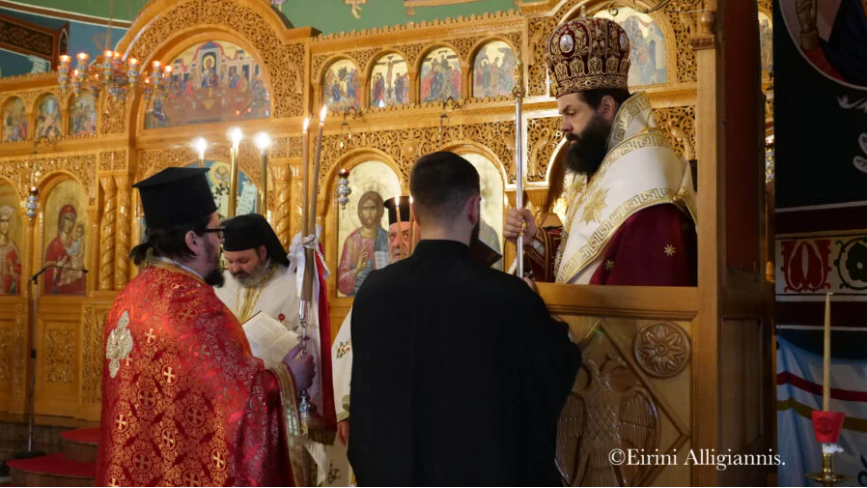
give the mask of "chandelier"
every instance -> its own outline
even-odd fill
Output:
[[[130,92],[140,90],[148,102],[154,93],[161,95],[166,93],[171,82],[172,70],[171,66],[163,67],[159,61],[154,61],[149,75],[143,75],[140,70],[140,62],[135,58],[130,58],[124,61],[121,53],[116,51],[106,51],[92,63],[88,63],[89,55],[82,52],[77,55],[77,64],[71,72],[71,56],[61,55],[59,59],[59,74],[58,81],[62,92],[65,96],[71,86],[74,94],[79,95],[83,88],[90,89],[96,98],[103,90],[107,90],[114,100],[125,99]]]
[[[67,94],[71,85],[74,94],[79,95],[83,89],[89,89],[97,98],[103,90],[108,91],[114,101],[125,99],[128,94],[139,91],[148,102],[155,92],[160,97],[166,94],[172,81],[172,66],[163,67],[159,61],[154,61],[149,75],[142,73],[140,60],[131,57],[127,59],[121,52],[108,50],[111,46],[111,33],[113,22],[115,0],[110,1],[109,20],[105,40],[105,51],[91,63],[89,63],[90,56],[84,52],[77,53],[77,64],[73,70],[71,66],[72,58],[66,54],[59,56],[58,79],[63,96]],[[132,5],[130,0],[128,6],[128,14],[132,19]]]

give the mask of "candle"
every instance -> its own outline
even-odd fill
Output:
[[[400,211],[400,196],[395,196],[395,207],[397,223],[398,224],[397,235],[400,258],[403,259],[405,258],[403,237],[402,225],[402,221]]]
[[[303,211],[308,211],[309,189],[309,150],[308,129],[310,120],[309,117],[304,119],[302,135],[302,184],[303,188],[302,195],[302,207]],[[308,234],[307,222],[308,222],[305,214],[302,219],[302,238]]]
[[[254,141],[255,145],[260,151],[260,187],[258,193],[259,214],[266,215],[267,205],[267,173],[268,149],[271,144],[271,138],[266,132],[260,132],[255,136]]]
[[[410,256],[414,251],[415,245],[415,223],[416,221],[413,204],[414,201],[412,196],[410,196],[410,235],[409,252]]]
[[[205,139],[200,137],[193,140],[193,147],[197,152],[199,161],[198,163],[198,167],[204,167],[205,165],[204,158],[207,147],[207,143]],[[149,84],[149,79],[146,79],[145,82]]]
[[[318,181],[320,166],[321,153],[323,136],[324,122],[327,112],[327,105],[322,107],[320,114],[319,130],[315,152],[312,178],[311,197],[310,205],[311,209],[308,225],[310,234],[315,234],[316,230],[316,202],[318,191]]]
[[[236,215],[237,198],[239,179],[239,145],[243,136],[242,132],[240,128],[235,127],[228,130],[228,137],[232,144],[230,155],[231,155],[230,183],[227,216],[230,218]],[[167,69],[166,73],[168,73],[168,66]]]
[[[830,369],[831,347],[831,293],[826,293],[824,331],[824,343],[823,366],[823,411],[830,411]]]

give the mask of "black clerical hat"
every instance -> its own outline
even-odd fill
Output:
[[[399,197],[400,218],[401,222],[410,222],[410,196],[401,196]],[[390,198],[383,204],[388,211],[389,226],[398,222],[396,210],[396,203],[395,198]]]
[[[257,214],[245,214],[224,221],[224,241],[223,246],[224,250],[230,252],[251,249],[264,245],[270,259],[285,266],[289,265],[287,254],[273,229],[264,216]]]
[[[206,176],[208,168],[188,168],[170,167],[146,179],[132,185],[139,190],[146,221],[149,228],[167,228],[177,225],[193,223],[209,215],[217,210]]]

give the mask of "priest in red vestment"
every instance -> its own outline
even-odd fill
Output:
[[[313,371],[310,356],[301,360],[296,349],[278,364],[266,364],[251,354],[250,346],[238,321],[216,296],[211,285],[221,285],[219,259],[222,230],[205,175],[207,168],[169,168],[133,186],[139,189],[148,226],[144,242],[133,249],[131,256],[142,271],[117,295],[107,319],[100,439],[96,486],[305,486],[296,391],[310,387]]]
[[[561,129],[568,141],[564,198],[566,205],[561,227],[540,222],[538,227],[529,209],[509,210],[503,235],[514,242],[522,232],[532,268],[537,277],[553,277],[557,283],[626,285],[693,286],[697,283],[695,217],[697,210],[690,166],[675,153],[666,137],[657,129],[648,97],[643,93],[630,94],[627,87],[630,58],[630,44],[626,32],[613,20],[585,17],[565,22],[554,30],[547,43],[547,62],[553,77],[552,92],[556,96],[562,120]]]

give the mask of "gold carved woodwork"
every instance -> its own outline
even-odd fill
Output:
[[[169,149],[143,150],[138,154],[138,170],[136,174],[136,182],[144,179],[168,167],[182,167],[198,161],[198,157],[192,148],[186,145],[178,147],[173,147]],[[240,171],[254,182],[259,182],[260,169],[259,165],[260,154],[250,140],[241,143],[239,150],[239,159]],[[227,162],[231,161],[230,148],[229,144],[214,144],[208,148],[206,159],[210,160]]]
[[[528,149],[527,172],[527,182],[540,182],[545,181],[549,165],[563,137],[563,133],[560,131],[561,116],[527,120],[527,144]]]
[[[100,172],[119,171],[126,170],[127,152],[126,150],[117,150],[113,151],[103,152],[99,154],[99,162],[98,169]]]
[[[275,219],[275,232],[284,248],[288,249],[291,238],[291,203],[290,199],[291,195],[291,167],[287,164],[285,165],[274,165],[270,167],[273,177],[274,183],[274,191],[268,193],[271,195],[276,194],[274,209]]]
[[[13,338],[15,330],[11,328],[4,327],[0,329],[0,382],[6,383],[13,374],[14,362],[13,348],[15,344]]]
[[[74,369],[76,339],[74,330],[57,328],[49,328],[46,332],[47,382],[50,383],[73,383],[76,376]]]
[[[409,181],[409,172],[416,159],[422,155],[436,151],[441,147],[469,141],[485,147],[496,155],[500,164],[505,166],[506,174],[515,175],[514,158],[515,125],[513,121],[503,121],[446,127],[441,134],[439,127],[387,130],[353,133],[353,139],[340,149],[340,135],[327,135],[323,138],[322,157],[322,165],[320,173],[320,181],[326,182],[327,175],[344,154],[357,149],[377,149],[387,154],[398,164],[399,178],[404,182]],[[320,196],[328,185],[320,185]]]
[[[260,57],[260,62],[267,71],[271,89],[272,116],[277,119],[303,115],[304,109],[304,89],[306,48],[303,42],[288,43],[282,40],[279,32],[255,9],[246,3],[227,0],[193,0],[176,4],[165,11],[156,13],[129,46],[127,56],[145,60],[160,49],[167,41],[175,38],[179,32],[207,25],[218,25],[229,29],[250,42]]]
[[[23,399],[25,395],[25,385],[27,345],[28,313],[26,303],[20,303],[16,306],[15,323],[14,347],[13,358],[13,399]]]
[[[126,132],[127,108],[127,103],[121,99],[116,100],[109,96],[102,96],[99,105],[101,108],[99,116],[99,132],[104,135],[119,134]]]
[[[91,243],[86,247],[87,255],[87,263],[84,267],[88,270],[99,270],[100,260],[100,252],[101,246],[99,245],[101,221],[98,206],[88,206],[86,210],[88,218],[88,224],[90,227],[87,243]],[[93,276],[89,277],[85,274],[85,283],[87,295],[92,296],[93,292],[97,290],[99,279],[98,271]]]
[[[667,136],[673,147],[676,153],[688,161],[696,158],[696,140],[695,119],[696,115],[694,106],[679,107],[655,108],[654,115],[657,126],[660,131]]]
[[[691,345],[688,334],[678,324],[668,323],[649,324],[641,329],[635,337],[634,342],[634,353],[636,361],[643,371],[649,375],[660,378],[668,378],[676,375],[682,371],[689,363],[691,355]]]
[[[279,137],[274,140],[269,152],[269,156],[270,160],[283,159],[301,156],[302,148],[302,137]]]
[[[99,244],[100,249],[99,272],[99,291],[105,291],[114,290],[115,233],[116,212],[115,212],[117,189],[114,177],[110,176],[101,176],[100,182],[104,198],[101,210]]]
[[[572,316],[565,317],[575,335],[575,321],[585,324],[578,327],[585,333],[581,342],[583,361],[572,390],[566,401],[558,423],[556,462],[565,486],[650,486],[663,470],[673,468],[644,462],[642,466],[617,465],[609,461],[609,454],[616,449],[626,450],[636,449],[648,454],[673,454],[690,440],[691,432],[680,416],[689,417],[690,406],[683,404],[672,407],[669,389],[657,390],[655,380],[633,361],[631,349],[625,342],[644,321],[612,317]]]
[[[4,177],[14,184],[20,195],[27,195],[29,191],[29,184],[34,162],[37,162],[42,174],[37,186],[58,172],[71,174],[81,186],[88,199],[88,205],[92,206],[96,204],[96,191],[97,187],[96,178],[97,154],[68,153],[70,154],[58,154],[10,157],[0,158],[0,176]]]
[[[82,378],[82,402],[87,403],[101,403],[101,392],[102,372],[105,355],[104,350],[105,337],[104,332],[105,325],[110,307],[88,304],[84,306],[83,317],[82,364],[83,373]]]
[[[117,197],[117,226],[115,236],[115,255],[114,278],[114,290],[121,290],[127,283],[129,279],[130,265],[128,256],[131,249],[131,226],[133,219],[131,207],[132,207],[131,196],[131,183],[129,177],[125,176],[115,176],[116,187],[118,188]]]

